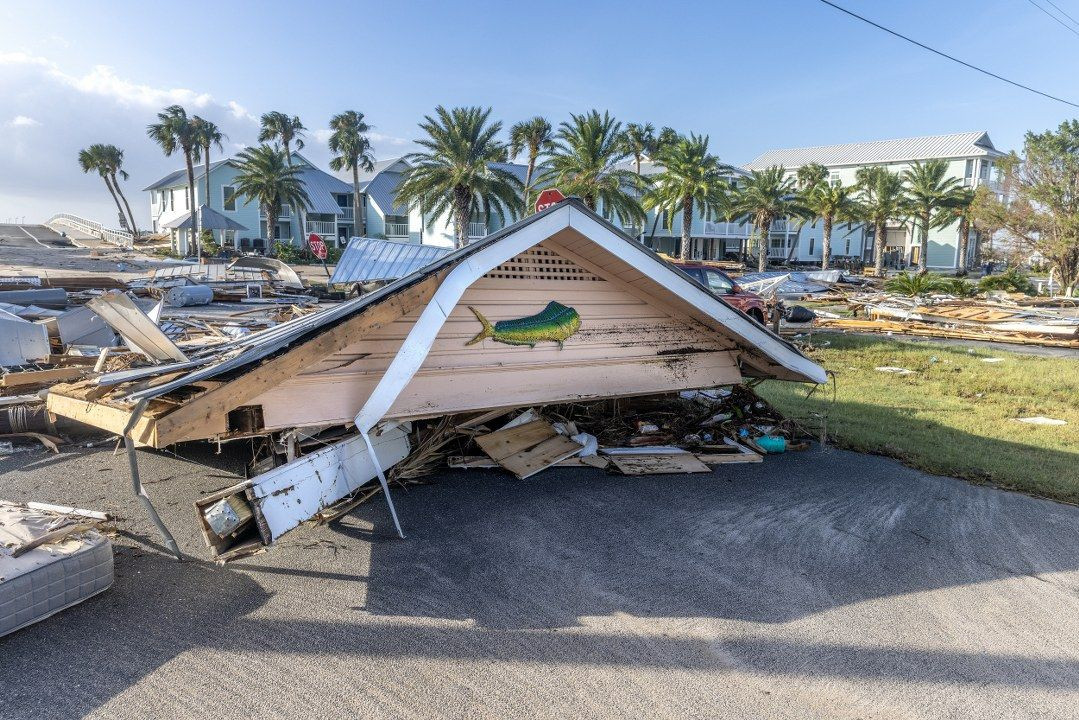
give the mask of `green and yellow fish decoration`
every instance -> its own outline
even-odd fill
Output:
[[[552,300],[542,311],[529,317],[507,320],[502,320],[492,323],[473,307],[468,306],[482,325],[482,330],[465,345],[473,345],[488,337],[498,342],[511,345],[527,345],[534,348],[538,342],[549,341],[557,342],[561,350],[564,341],[576,333],[581,326],[581,319],[576,310]]]

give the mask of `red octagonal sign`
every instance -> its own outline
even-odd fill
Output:
[[[543,190],[539,195],[535,204],[535,211],[539,212],[548,208],[564,200],[565,196],[557,189],[552,188]]]

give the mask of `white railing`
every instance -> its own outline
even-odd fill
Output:
[[[480,238],[485,237],[488,233],[488,229],[486,223],[482,222],[468,222],[468,236],[472,238]]]
[[[778,219],[773,221],[770,231],[773,232],[785,233],[788,232],[789,225],[788,220],[784,219]]]
[[[106,228],[100,223],[67,213],[58,213],[51,217],[45,224],[50,225],[54,223],[63,224],[91,235],[95,235],[106,242],[129,247],[133,245],[134,237],[129,231]]]
[[[388,237],[408,237],[409,233],[409,228],[408,223],[388,223],[385,224],[385,235]]]
[[[305,236],[315,232],[321,236],[335,237],[337,233],[337,229],[336,222],[330,221],[308,220],[306,223],[306,228]]]
[[[341,220],[348,222],[352,222],[354,219],[354,208],[350,206],[351,207],[340,207],[338,214]]]
[[[710,237],[736,237],[740,238],[747,237],[751,234],[751,227],[747,224],[742,224],[731,222],[717,222],[705,221],[702,235]]]

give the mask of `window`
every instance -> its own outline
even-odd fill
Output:
[[[223,205],[223,209],[226,211],[236,211],[236,204],[235,187],[230,185],[226,185],[222,187]]]
[[[980,161],[979,172],[979,178],[984,181],[988,180],[989,170],[989,163],[984,159]]]
[[[838,186],[841,182],[838,172],[833,171],[829,173],[828,179],[828,183],[833,186]]]
[[[707,287],[714,293],[721,295],[731,294],[733,283],[720,272],[712,270],[705,270],[704,273]]]
[[[845,253],[844,254],[849,256],[851,251],[851,238],[848,236],[846,239],[845,249]]]
[[[810,238],[809,241],[808,251],[811,256],[815,254],[815,238]]]
[[[183,194],[184,202],[184,209],[190,209],[189,204],[190,206],[190,197],[185,187]]]
[[[175,210],[175,190],[170,188],[169,193],[169,210]]]
[[[973,177],[973,169],[974,159],[967,159],[965,166],[965,173],[964,178],[969,179]]]

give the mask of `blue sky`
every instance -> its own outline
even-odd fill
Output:
[[[159,108],[176,100],[226,127],[231,151],[255,140],[257,114],[273,109],[299,114],[311,131],[308,154],[319,163],[328,159],[321,130],[334,112],[361,109],[375,127],[375,148],[380,159],[407,152],[419,119],[436,105],[488,104],[506,124],[540,113],[557,123],[575,110],[608,109],[620,119],[709,134],[714,152],[727,162],[742,163],[771,148],[985,129],[1002,149],[1018,147],[1026,130],[1053,127],[1079,110],[1023,92],[943,60],[841,14],[815,0],[721,0],[714,2],[333,2],[125,2],[94,3],[6,0],[0,8],[0,123],[7,141],[0,143],[0,221],[16,215],[37,221],[61,209],[110,220],[115,214],[99,180],[79,173],[74,159],[79,147],[106,141],[124,148],[131,179],[126,188],[144,214],[149,212],[141,188],[178,165],[145,140],[144,128]],[[840,0],[840,4],[961,58],[1035,87],[1079,102],[1079,38],[1021,0],[875,2]],[[1053,0],[1078,18],[1079,0]]]

